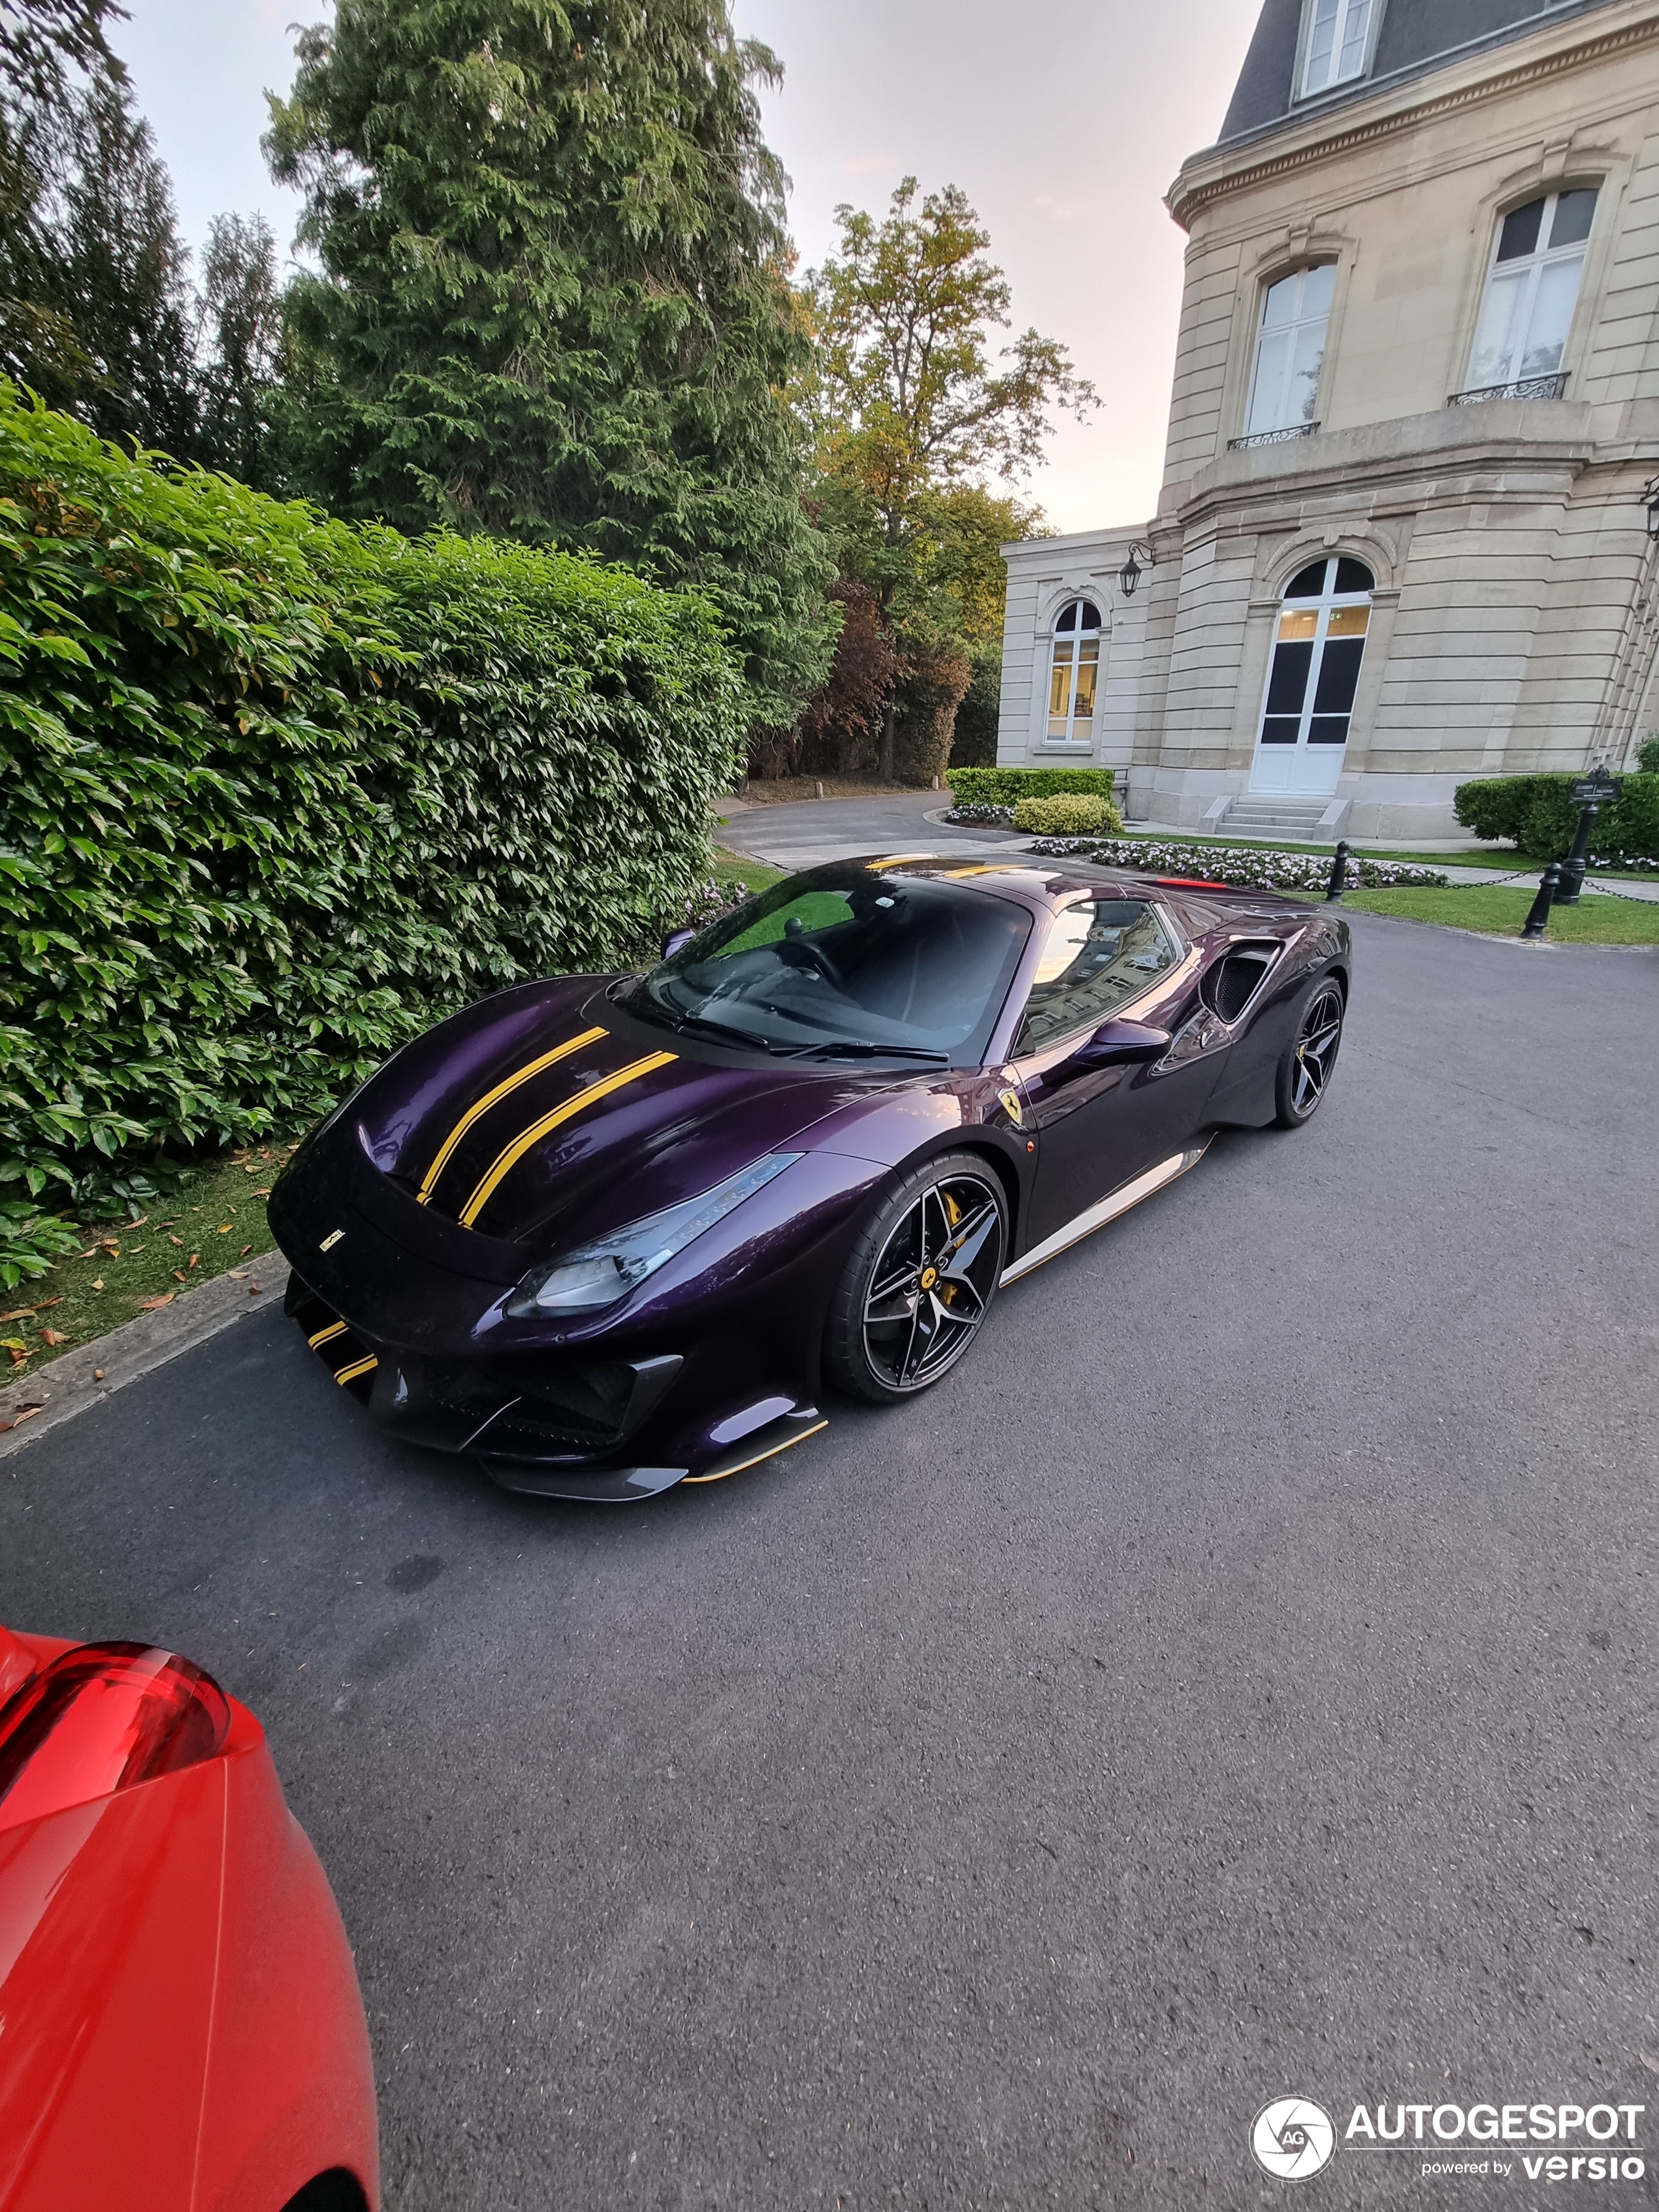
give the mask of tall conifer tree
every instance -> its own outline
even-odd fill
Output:
[[[762,139],[754,84],[777,73],[767,50],[733,35],[724,0],[340,0],[333,25],[304,33],[292,98],[274,105],[269,149],[275,173],[308,193],[301,235],[322,264],[287,295],[301,403],[290,416],[290,441],[301,483],[337,509],[418,529],[438,521],[592,550],[705,589],[721,606],[746,663],[754,720],[784,724],[825,671],[834,625],[823,598],[832,564],[799,506],[799,441],[784,396],[804,345],[787,284],[781,168]]]

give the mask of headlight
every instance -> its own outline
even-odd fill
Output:
[[[645,1218],[611,1235],[577,1248],[526,1276],[506,1303],[506,1313],[515,1319],[596,1310],[617,1301],[803,1155],[790,1152],[768,1155],[699,1196]]]

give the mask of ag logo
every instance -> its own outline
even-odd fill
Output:
[[[1284,2097],[1269,2103],[1256,2118],[1252,2130],[1251,2148],[1258,2164],[1272,2177],[1287,2181],[1301,2181],[1320,2172],[1332,2158],[1335,2141],[1334,2123],[1323,2109],[1304,2097]]]

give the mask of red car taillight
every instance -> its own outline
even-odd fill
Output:
[[[0,1829],[101,1798],[214,1757],[225,1744],[231,1720],[228,1699],[209,1675],[174,1653],[136,1643],[113,1642],[76,1647],[58,1656],[0,1708]]]

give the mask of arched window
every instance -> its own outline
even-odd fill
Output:
[[[1318,792],[1334,790],[1346,746],[1368,629],[1374,578],[1364,563],[1349,556],[1328,556],[1305,566],[1287,586],[1278,618],[1252,787],[1267,790]]]
[[[1549,193],[1509,211],[1498,223],[1470,359],[1468,387],[1483,397],[1517,384],[1552,385],[1555,389],[1515,396],[1558,397],[1562,361],[1576,304],[1598,195],[1593,187]]]
[[[1252,439],[1316,428],[1316,415],[1336,265],[1327,261],[1297,270],[1267,286],[1262,294],[1244,435]]]
[[[1048,745],[1091,745],[1100,650],[1101,620],[1097,605],[1087,599],[1073,599],[1062,607],[1055,622],[1051,664],[1047,738]]]

